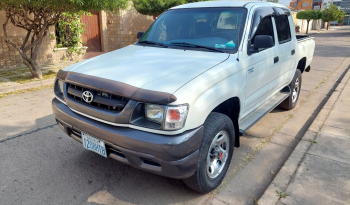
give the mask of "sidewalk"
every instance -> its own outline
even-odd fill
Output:
[[[323,112],[321,111],[309,129],[270,185],[258,202],[259,205],[300,205],[298,204],[317,205],[342,204],[346,205],[350,204],[350,79],[350,71],[348,71],[324,107]]]
[[[30,79],[31,74],[29,70],[26,66],[12,68],[2,69],[0,71],[0,94],[2,94],[16,91],[35,88],[43,86],[52,85],[54,81],[56,74],[59,70],[71,65],[78,61],[64,61],[64,62],[53,64],[48,64],[40,65],[40,68],[43,74],[44,79],[38,80]]]
[[[341,26],[333,26],[329,27],[329,30],[328,30],[325,28],[320,29],[320,31],[317,30],[319,29],[313,30],[308,30],[308,34],[311,35],[315,34],[316,33],[321,33],[334,30],[338,30],[341,29]],[[298,35],[302,35],[306,34],[306,31],[307,30],[296,33]]]

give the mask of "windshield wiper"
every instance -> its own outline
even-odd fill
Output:
[[[215,51],[224,53],[224,51],[211,47],[201,45],[193,44],[185,42],[172,42],[169,44],[178,44],[187,45],[194,46],[198,48],[204,48],[206,49]]]
[[[163,46],[167,47],[165,44],[153,41],[149,41],[145,40],[146,41],[139,41],[139,43],[151,44],[156,45]]]

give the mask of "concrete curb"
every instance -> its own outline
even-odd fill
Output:
[[[54,82],[55,78],[51,79],[44,80],[31,82],[23,84],[20,84],[3,88],[0,88],[0,94],[2,94],[12,92],[29,89],[50,85],[52,85]]]
[[[330,97],[311,125],[308,130],[299,142],[297,146],[278,173],[264,193],[261,197],[258,202],[259,205],[276,205],[280,199],[276,192],[276,191],[285,191],[293,178],[298,168],[306,155],[312,144],[309,140],[313,140],[315,139],[323,124],[332,110],[331,108],[333,107],[347,82],[350,78],[350,72],[347,72]]]

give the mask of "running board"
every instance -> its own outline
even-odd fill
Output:
[[[265,103],[239,121],[239,128],[240,136],[241,136],[251,127],[256,123],[263,117],[272,110],[276,107],[283,101],[287,98],[289,97],[290,93],[289,88],[287,89],[283,89],[283,91],[285,90],[289,90],[286,92],[282,92],[282,91],[278,93],[271,98]]]

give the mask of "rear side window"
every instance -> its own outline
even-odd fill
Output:
[[[265,17],[264,17],[259,24],[253,38],[252,38],[251,42],[252,48],[254,44],[254,40],[255,36],[260,35],[266,35],[270,36],[274,39],[273,25],[272,24],[271,17],[269,16]]]
[[[278,40],[280,44],[283,43],[290,41],[291,39],[290,24],[289,26],[288,16],[286,15],[282,15],[280,16],[274,16],[275,20],[277,32]]]

